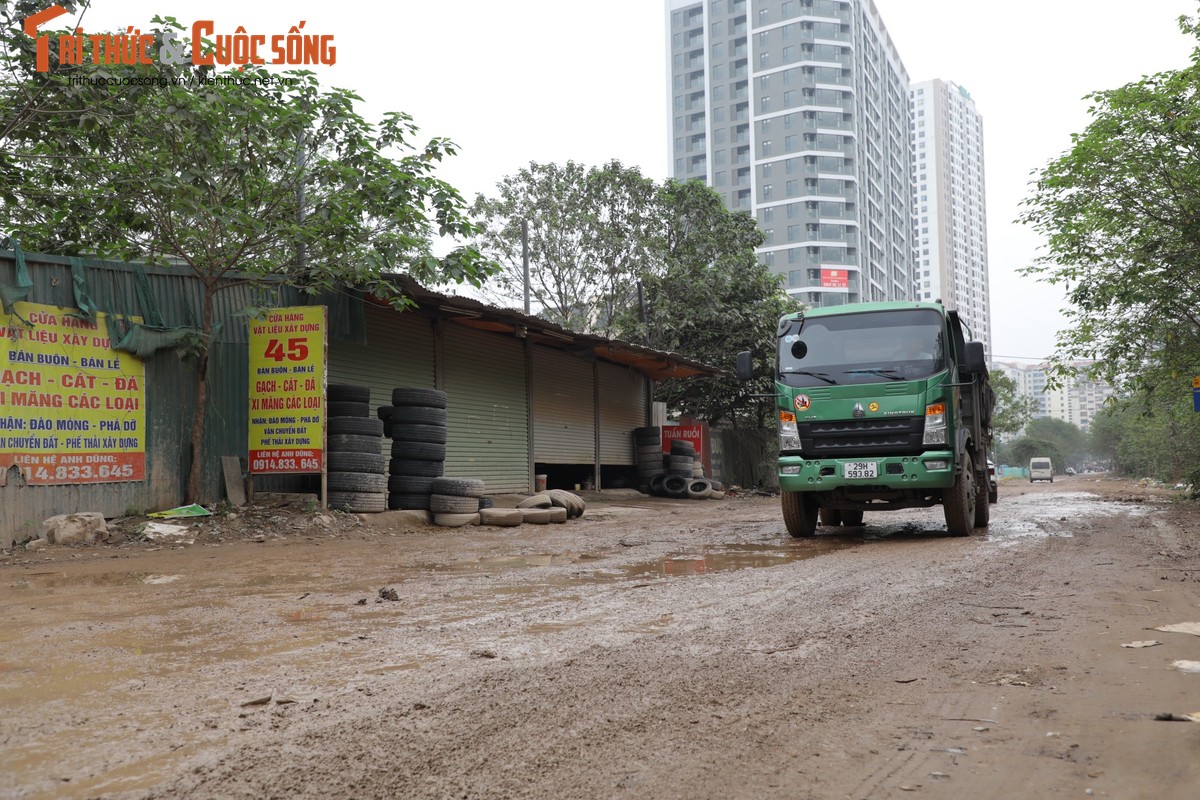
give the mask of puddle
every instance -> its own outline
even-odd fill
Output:
[[[715,545],[697,552],[674,555],[652,561],[621,568],[620,572],[626,577],[644,577],[653,575],[674,576],[698,575],[754,568],[767,568],[812,558],[859,545],[857,541],[823,541],[815,540],[767,544]]]
[[[1048,495],[1026,495],[1019,498],[1019,519],[1008,519],[1007,510],[1002,508],[1004,501],[993,507],[993,516],[987,532],[987,539],[1004,545],[1031,538],[1057,537],[1069,537],[1073,535],[1066,524],[1068,520],[1076,523],[1088,517],[1114,517],[1123,516],[1133,518],[1146,517],[1153,509],[1145,505],[1101,500],[1095,495],[1083,491]]]

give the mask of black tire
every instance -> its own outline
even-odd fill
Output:
[[[331,402],[347,402],[370,403],[370,386],[344,384],[328,384],[326,390],[327,399]]]
[[[475,498],[482,497],[485,487],[484,481],[476,479],[452,478],[443,477],[434,481],[431,490],[433,494],[454,495]]]
[[[329,452],[328,459],[328,472],[351,472],[381,474],[386,474],[387,468],[387,458],[381,454],[374,454],[350,452]]]
[[[420,406],[395,406],[389,420],[394,424],[415,424],[445,426],[447,422],[447,411],[443,408]]]
[[[664,491],[667,496],[677,498],[686,497],[689,483],[688,477],[673,474],[669,474],[664,480],[662,486]]]
[[[455,495],[449,495],[434,493],[430,497],[430,510],[436,513],[455,514],[478,513],[479,509],[478,498]]]
[[[387,496],[387,502],[388,508],[394,509],[429,510],[430,494],[389,493]]]
[[[391,427],[391,439],[398,441],[407,441],[424,442],[444,444],[447,440],[447,428],[443,425],[403,424],[396,423],[393,419]]]
[[[512,527],[520,525],[523,521],[524,515],[520,509],[485,508],[480,510],[480,524],[507,527]]]
[[[378,437],[343,434],[335,434],[328,437],[329,452],[351,452],[377,454],[381,453],[383,440]]]
[[[669,461],[669,469],[674,470],[686,470],[690,472],[694,467],[694,458],[691,456],[678,455],[672,454]]]
[[[652,447],[662,451],[662,442],[659,436],[645,437],[639,436],[634,438],[635,446],[639,448],[646,447]]]
[[[444,462],[409,459],[398,459],[394,458],[389,460],[389,475],[394,476],[401,476],[435,478],[440,477],[444,471]]]
[[[976,497],[974,513],[974,528],[984,528],[988,527],[990,518],[990,503],[984,500],[988,493],[988,479],[985,473],[976,476]]]
[[[370,408],[369,403],[363,402],[339,401],[330,401],[328,404],[327,413],[329,417],[347,417],[370,418]]]
[[[494,499],[490,497],[481,497],[478,501],[478,506],[480,511],[485,509],[489,509],[494,507]]]
[[[803,538],[815,536],[818,514],[818,506],[805,492],[781,491],[781,502],[785,526],[789,534],[795,538]]]
[[[667,477],[666,473],[664,472],[651,476],[648,486],[650,494],[654,496],[664,496],[665,492],[663,485]]]
[[[953,486],[949,489],[943,498],[944,514],[949,534],[958,537],[970,535],[974,527],[975,518],[976,482],[971,462],[968,458],[962,465],[955,478]]]
[[[998,502],[998,489],[989,491],[988,496],[989,503],[994,504]]]
[[[400,440],[392,440],[390,452],[393,458],[435,461],[444,461],[446,454],[446,445],[441,443],[421,442],[415,442]]]
[[[394,406],[387,405],[389,406],[381,406],[377,408],[376,413],[377,418],[386,422],[391,418],[394,408]]]
[[[661,439],[661,428],[657,426],[648,426],[636,428],[631,433],[638,438],[652,438]]]
[[[839,527],[842,523],[842,512],[836,509],[828,508],[819,508],[819,520],[821,525],[831,527]]]
[[[705,499],[711,494],[712,490],[711,484],[707,479],[697,478],[689,482],[687,494],[689,498],[696,499]]]
[[[677,455],[683,455],[694,456],[695,452],[695,447],[689,442],[678,440],[672,440],[670,448],[670,452],[672,456]]]
[[[411,494],[421,494],[428,495],[432,493],[432,484],[436,476],[391,475],[388,480],[388,489],[390,493]]]
[[[384,430],[384,423],[378,419],[349,416],[333,416],[328,419],[328,434],[346,434],[377,437],[382,438]]]
[[[480,516],[478,512],[472,513],[442,513],[434,514],[433,521],[435,525],[446,527],[461,527],[469,525],[476,525],[480,524]]]
[[[386,492],[388,477],[382,474],[351,472],[329,472],[327,476],[327,487],[330,492],[366,493],[373,494]]]
[[[852,510],[848,511],[844,510],[841,513],[842,525],[849,527],[857,527],[863,524],[864,511],[860,510]]]
[[[329,508],[337,510],[360,513],[375,513],[387,510],[387,497],[385,493],[338,492],[330,491],[327,497],[327,504]]]
[[[447,407],[447,394],[441,390],[411,387],[399,387],[392,390],[392,402],[394,406],[425,406],[443,409]]]
[[[643,445],[639,444],[636,448],[636,453],[639,460],[643,458],[653,457],[660,460],[663,453],[660,445],[656,444],[648,445]]]

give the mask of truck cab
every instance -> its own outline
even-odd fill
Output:
[[[794,536],[813,536],[818,518],[826,525],[860,525],[865,512],[944,505],[949,533],[963,536],[989,522],[987,456],[991,443],[991,415],[994,398],[988,379],[982,344],[966,340],[958,314],[937,303],[891,302],[834,306],[783,316],[777,331],[775,378],[779,442],[778,473],[786,528]],[[749,353],[739,357],[739,377],[750,376]]]

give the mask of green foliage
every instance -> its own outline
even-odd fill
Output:
[[[775,334],[780,316],[800,308],[781,288],[779,278],[757,260],[755,249],[763,240],[755,222],[748,214],[730,211],[715,191],[699,182],[679,183],[667,180],[658,193],[664,222],[657,250],[665,267],[661,274],[643,274],[646,314],[643,322],[636,308],[629,308],[617,318],[617,329],[622,338],[644,342],[657,349],[676,352],[733,373],[737,353],[748,349],[762,368],[755,381],[744,384],[730,376],[702,380],[670,380],[660,383],[655,398],[668,404],[668,408],[715,423],[728,422],[738,427],[760,428],[770,426],[775,404],[752,395],[773,395]]]
[[[1079,464],[1086,459],[1088,452],[1088,442],[1086,434],[1075,424],[1051,417],[1042,417],[1030,421],[1025,428],[1025,437],[1037,441],[1049,442],[1061,456],[1055,463],[1056,471],[1062,471],[1069,465]]]
[[[1047,439],[1030,436],[1024,436],[1015,440],[1006,446],[1004,453],[1006,463],[1020,467],[1028,467],[1030,459],[1037,457],[1047,457],[1051,459],[1055,472],[1061,474],[1067,465],[1067,459],[1066,455],[1057,442]]]
[[[533,163],[499,182],[495,198],[478,196],[473,209],[483,228],[475,244],[500,264],[500,271],[486,289],[494,301],[511,305],[523,304],[524,288],[522,222],[527,223],[531,304],[548,320],[581,332],[609,333],[616,310],[634,303],[638,276],[659,268],[653,249],[658,224],[655,183],[636,170],[613,161],[600,168],[588,168],[569,160],[565,165]]]
[[[1017,392],[1014,380],[998,370],[990,372],[990,382],[996,397],[996,401],[992,419],[993,431],[998,434],[1007,433],[1015,433],[1020,430],[1031,420],[1036,407],[1036,401],[1032,398],[1021,395]]]
[[[1169,482],[1185,482],[1200,487],[1200,467],[1195,453],[1200,452],[1200,414],[1194,412],[1187,381],[1179,380],[1165,386],[1163,391],[1107,406],[1093,421],[1090,432],[1093,451],[1112,461],[1117,472],[1133,477],[1150,477]]]
[[[1089,373],[1130,390],[1144,389],[1152,375],[1147,366],[1186,371],[1200,364],[1200,59],[1198,48],[1190,65],[1090,95],[1092,120],[1083,133],[1072,136],[1072,148],[1042,169],[1020,220],[1047,237],[1047,252],[1025,273],[1065,288],[1070,305],[1065,311],[1070,324],[1059,336],[1054,373],[1058,381],[1074,371],[1073,359],[1097,359]],[[1180,18],[1181,31],[1200,39],[1200,28],[1193,19]]]

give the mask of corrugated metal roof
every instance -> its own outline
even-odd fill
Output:
[[[481,330],[529,338],[535,342],[630,367],[657,381],[673,378],[722,375],[725,371],[680,355],[606,337],[575,332],[535,316],[531,316],[515,310],[496,307],[471,298],[443,294],[424,288],[409,276],[389,276],[408,295],[422,307],[440,310],[453,322]]]

